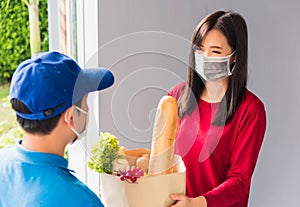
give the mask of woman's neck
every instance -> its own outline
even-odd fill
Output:
[[[216,103],[221,102],[227,90],[228,86],[228,78],[218,81],[214,81],[212,82],[210,81],[206,81],[205,84],[205,88],[203,92],[200,97],[200,99],[210,103]]]

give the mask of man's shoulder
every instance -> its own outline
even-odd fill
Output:
[[[14,150],[15,146],[11,146],[9,147],[5,147],[0,149],[0,155],[4,154],[9,153],[13,150]]]
[[[22,191],[23,197],[26,193],[35,194],[36,200],[31,200],[28,196],[28,200],[25,198],[21,201],[29,204],[25,206],[39,206],[36,202],[43,200],[48,204],[45,206],[57,206],[58,203],[64,202],[68,206],[103,206],[100,200],[92,190],[91,190],[76,177],[67,169],[60,166],[51,166],[26,162],[19,158],[19,154],[17,152],[17,146],[7,148],[0,149],[0,185],[9,183],[10,185],[15,186],[5,193],[8,195],[6,202],[10,203],[13,201],[9,200],[10,195],[18,195],[21,189],[28,189],[26,192]],[[38,205],[29,205],[34,203]],[[30,180],[30,182],[26,181]]]
[[[13,145],[12,147],[8,147],[0,149],[0,163],[3,163],[5,160],[5,162],[10,159],[12,159],[12,158],[15,153],[15,148]]]
[[[74,188],[70,191],[69,192],[68,198],[68,202],[73,205],[75,205],[81,203],[83,207],[84,206],[103,206],[102,202],[100,200],[96,194],[90,189],[85,185],[83,184],[81,185],[73,185]],[[76,196],[77,195],[79,196]]]
[[[72,203],[75,199],[76,202],[82,203],[99,204],[99,206],[102,206],[102,204],[100,200],[96,194],[87,186],[82,182],[75,176],[70,172],[67,172],[62,178],[61,182],[62,188],[66,189],[69,192],[66,198],[67,203],[68,201]],[[74,195],[78,195],[78,197],[75,198],[74,199]]]

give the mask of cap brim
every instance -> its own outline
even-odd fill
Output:
[[[97,68],[93,69],[82,69],[78,76],[74,87],[73,96],[73,103],[75,103],[80,100],[83,96],[85,94],[89,92],[99,91],[107,88],[114,84],[114,77],[111,71],[105,68]]]

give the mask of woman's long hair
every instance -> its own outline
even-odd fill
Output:
[[[220,106],[224,106],[226,110],[218,110],[213,122],[216,125],[223,125],[231,121],[235,113],[240,102],[244,95],[246,90],[248,68],[248,45],[247,26],[245,21],[241,15],[232,11],[218,11],[209,15],[202,20],[196,28],[193,34],[192,39],[189,57],[188,76],[188,81],[179,100],[179,115],[182,119],[185,115],[189,115],[194,111],[198,104],[201,95],[205,88],[205,84],[198,74],[195,70],[195,59],[194,54],[195,50],[195,46],[200,46],[203,39],[210,30],[215,29],[221,32],[227,39],[230,46],[235,53],[236,62],[235,63],[235,68],[232,75],[229,77],[228,88],[225,95],[221,101]]]

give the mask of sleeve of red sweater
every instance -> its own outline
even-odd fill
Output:
[[[208,207],[212,207],[229,206],[237,202],[248,198],[250,189],[251,178],[254,171],[257,160],[259,153],[263,140],[266,128],[266,113],[263,104],[259,101],[255,101],[254,103],[250,103],[244,110],[246,111],[241,117],[241,121],[238,127],[238,132],[236,140],[230,161],[230,168],[227,174],[227,179],[217,187],[203,195],[206,198]]]

